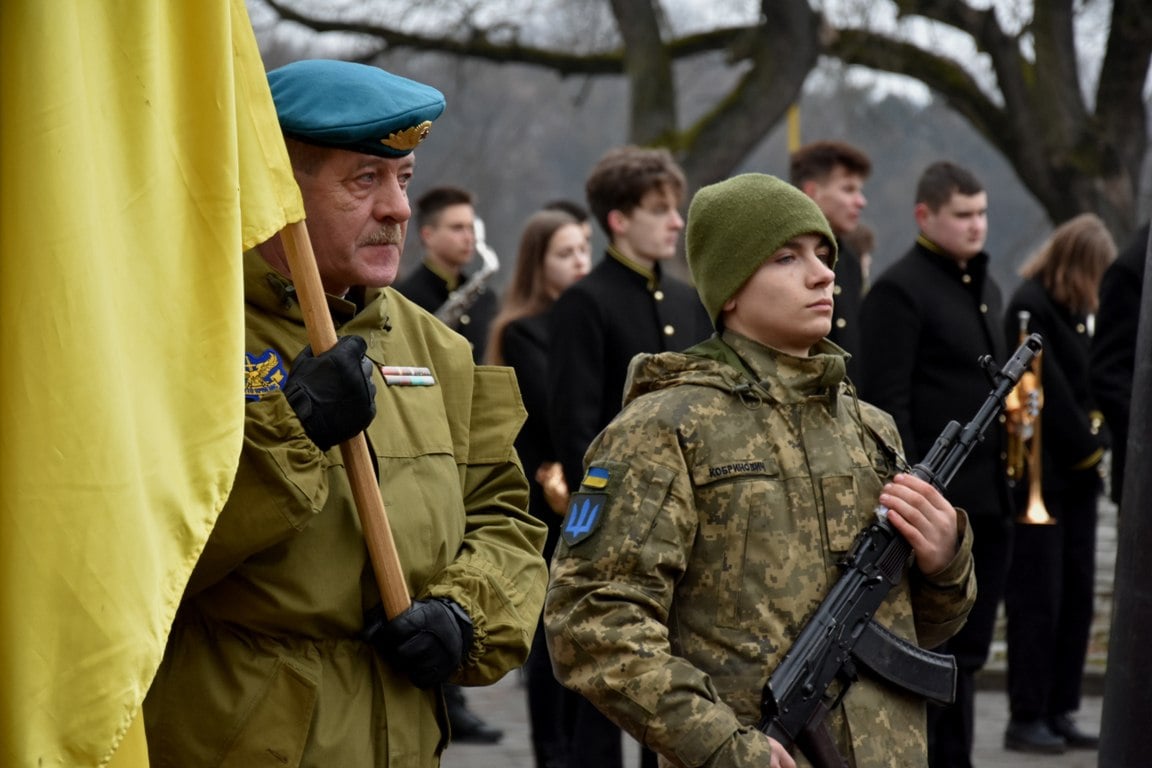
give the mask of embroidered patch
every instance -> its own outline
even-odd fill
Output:
[[[608,484],[609,478],[609,471],[607,468],[594,466],[589,468],[581,482],[581,487],[585,487],[597,489],[602,489]]]
[[[386,383],[390,386],[431,386],[435,384],[435,380],[429,368],[425,367],[403,366],[391,366],[379,365],[380,371]]]
[[[609,496],[605,494],[595,494],[577,493],[572,496],[568,511],[561,528],[561,536],[570,547],[587,538],[598,528],[603,516],[603,511]]]
[[[245,353],[245,401],[256,401],[267,395],[280,391],[283,387],[286,376],[282,360],[274,350],[270,348],[259,354]]]
[[[707,472],[710,479],[736,475],[757,474],[764,474],[766,470],[766,465],[764,461],[754,460],[742,461],[719,465],[709,466]]]

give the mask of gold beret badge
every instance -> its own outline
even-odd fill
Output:
[[[411,151],[421,142],[425,139],[430,132],[432,122],[426,120],[418,125],[399,131],[393,132],[387,137],[380,140],[383,145],[398,151]]]

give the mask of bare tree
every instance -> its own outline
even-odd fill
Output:
[[[782,118],[822,56],[920,81],[940,97],[1006,158],[1055,224],[1084,211],[1098,212],[1118,238],[1126,238],[1137,224],[1138,185],[1148,142],[1147,106],[1143,97],[1152,57],[1152,11],[1147,0],[1112,0],[1109,30],[1094,91],[1088,99],[1074,32],[1078,12],[1107,12],[1105,0],[1036,0],[1017,9],[1013,28],[1006,27],[995,8],[982,9],[958,0],[894,0],[895,23],[883,29],[873,8],[855,21],[839,6],[836,16],[813,8],[807,0],[760,0],[758,17],[735,24],[679,33],[669,22],[659,0],[587,0],[537,11],[556,15],[562,29],[610,12],[616,35],[575,35],[562,43],[533,43],[525,23],[479,12],[506,3],[446,2],[436,8],[439,20],[433,31],[415,29],[403,18],[385,19],[382,2],[359,2],[349,10],[322,10],[316,0],[261,0],[280,18],[316,31],[357,33],[369,40],[364,59],[388,49],[433,51],[466,58],[538,66],[564,76],[624,76],[630,84],[630,141],[669,147],[678,155],[694,187],[729,176]],[[709,54],[722,55],[734,79],[688,121],[677,104],[676,64]],[[907,30],[916,23],[937,31],[928,43]],[[989,62],[985,72],[973,71],[971,58]]]

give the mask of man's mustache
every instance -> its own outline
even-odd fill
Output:
[[[377,232],[361,241],[360,246],[398,245],[402,245],[403,241],[403,232],[399,223],[389,223],[383,225]]]

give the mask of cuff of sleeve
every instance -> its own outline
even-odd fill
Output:
[[[744,726],[738,729],[712,753],[702,765],[706,768],[728,768],[732,766],[770,766],[772,746],[767,736],[753,728]]]
[[[955,556],[944,568],[933,574],[924,575],[923,581],[928,587],[942,591],[947,591],[959,589],[965,584],[972,570],[972,534],[968,521],[967,513],[961,508],[957,507],[957,547]]]

